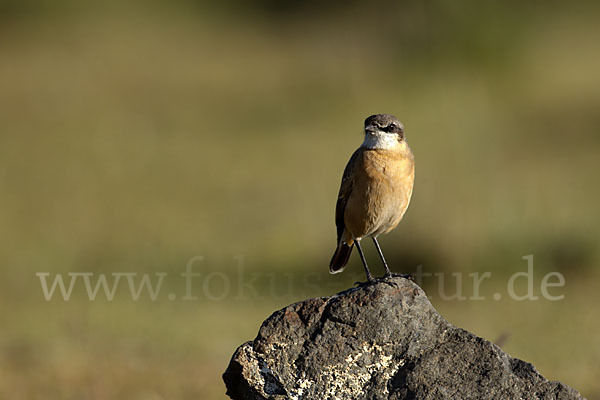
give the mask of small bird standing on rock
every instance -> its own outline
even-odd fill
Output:
[[[365,270],[368,283],[377,281],[371,274],[360,244],[361,240],[366,237],[371,237],[385,268],[385,275],[383,279],[393,276],[406,276],[394,274],[390,271],[377,240],[378,235],[387,233],[396,227],[401,220],[409,204],[413,190],[414,176],[414,157],[405,139],[403,125],[395,116],[388,114],[376,114],[365,119],[365,140],[351,157],[344,171],[336,206],[337,248],[330,262],[330,270],[332,274],[342,272],[346,265],[355,243]]]

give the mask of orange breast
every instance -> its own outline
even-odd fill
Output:
[[[404,214],[409,204],[412,193],[414,178],[414,157],[406,144],[397,150],[365,149],[357,160],[353,175],[352,190],[348,199],[344,215],[346,229],[353,238],[361,238],[367,236],[375,236],[388,232],[397,226]]]

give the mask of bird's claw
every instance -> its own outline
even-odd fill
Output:
[[[413,279],[410,274],[403,274],[391,273],[387,274],[380,278],[371,278],[364,282],[357,281],[353,284],[357,287],[365,287],[374,284],[380,283],[384,283],[392,286],[396,286],[396,284],[390,281],[390,278],[394,278],[399,277],[407,279],[412,281]]]
[[[411,281],[415,281],[414,280],[411,274],[390,273],[386,273],[383,278],[383,279],[396,278],[403,278]]]
[[[365,287],[372,284],[378,283],[378,279],[376,279],[372,278],[368,280],[363,282],[359,281],[354,282],[354,286],[359,287]]]

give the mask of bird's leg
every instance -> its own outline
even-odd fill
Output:
[[[410,274],[402,274],[392,273],[389,268],[383,254],[376,237],[372,237],[372,239],[379,255],[385,268],[385,273],[384,278],[395,277],[404,277],[402,278],[412,279],[412,278]]]
[[[377,240],[375,237],[372,237],[372,239],[374,243],[378,253],[385,268],[386,273],[385,274],[386,278],[388,276],[391,276],[391,272],[388,266],[381,249]]]
[[[367,284],[375,281],[371,274],[367,264],[366,259],[362,250],[359,240],[356,240],[355,243],[365,270],[366,275],[367,279]],[[355,284],[362,285],[360,284],[362,283],[358,282]]]

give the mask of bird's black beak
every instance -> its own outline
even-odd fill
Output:
[[[373,133],[376,132],[377,128],[375,125],[369,125],[365,126],[365,132],[369,133]]]

